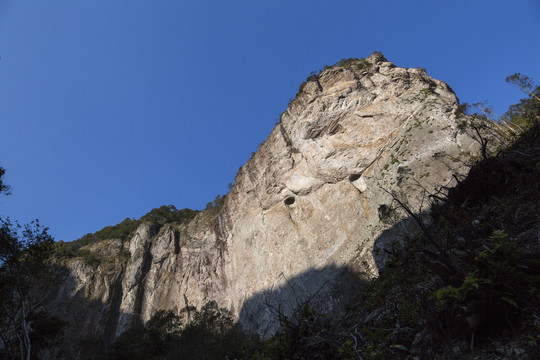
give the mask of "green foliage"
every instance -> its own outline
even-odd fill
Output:
[[[333,67],[339,66],[359,71],[363,71],[369,69],[372,65],[371,63],[364,58],[344,58],[334,64]]]
[[[95,270],[100,265],[101,261],[100,257],[93,252],[87,249],[79,249],[77,252],[77,256],[81,257],[86,265],[90,266],[91,267]]]
[[[357,351],[354,349],[352,340],[349,339],[344,342],[344,344],[338,349],[341,359],[348,360],[352,360],[357,358]]]
[[[53,238],[48,233],[48,228],[41,226],[37,220],[23,226],[16,222],[12,223],[8,217],[7,219],[0,219],[0,265],[4,271],[24,268],[22,269],[37,270],[42,268],[51,255],[54,242]],[[23,275],[28,275],[25,271]]]
[[[94,233],[89,233],[85,235],[79,239],[72,242],[70,245],[76,249],[85,246],[106,240],[111,239],[119,239],[123,241],[127,239],[130,234],[137,229],[141,221],[127,218],[118,224],[113,226],[108,226]]]
[[[49,261],[53,251],[54,240],[48,233],[46,228],[40,225],[37,220],[24,226],[17,223],[13,223],[8,219],[0,219],[0,335],[2,339],[2,345],[0,352],[7,358],[28,358],[44,344],[56,337],[61,326],[46,315],[42,308],[42,304],[46,297],[50,286],[54,286],[60,274],[58,270]]]
[[[0,168],[0,194],[10,195],[10,187],[3,182],[3,178],[5,173],[5,169],[1,167]]]
[[[23,359],[38,358],[35,354],[41,350],[49,348],[55,345],[65,324],[56,317],[48,315],[42,306],[50,287],[55,286],[60,275],[60,271],[53,266],[49,261],[53,252],[54,240],[48,233],[48,228],[41,226],[37,220],[25,225],[21,225],[16,222],[12,223],[9,218],[0,218],[0,336],[1,340],[0,353],[6,359],[12,359],[19,358]],[[2,182],[6,169],[0,168],[0,194],[9,194],[10,188]]]
[[[64,259],[73,257],[77,255],[77,249],[75,245],[71,242],[70,242],[59,241],[54,244],[54,257],[58,259]]]
[[[471,291],[480,291],[480,285],[494,284],[488,280],[476,277],[475,278],[475,273],[466,276],[462,283],[459,287],[455,287],[451,285],[445,287],[440,289],[436,291],[436,296],[438,300],[445,299],[450,299],[458,302],[462,302],[469,297]]]
[[[191,221],[200,211],[185,208],[180,210],[176,209],[173,205],[165,205],[158,208],[154,208],[138,220],[127,218],[120,223],[113,226],[108,226],[94,233],[90,233],[72,242],[66,242],[60,241],[55,244],[54,249],[54,254],[57,259],[64,259],[79,256],[83,257],[84,261],[89,265],[94,267],[99,263],[97,257],[89,254],[89,250],[83,251],[81,248],[85,246],[100,242],[105,240],[118,239],[123,242],[129,238],[141,223],[150,223],[159,227],[169,223],[185,223]],[[122,250],[121,256],[128,257],[127,250]],[[215,202],[222,201],[216,198]]]
[[[519,103],[510,106],[508,111],[503,115],[503,121],[522,129],[527,129],[540,122],[540,86],[535,86],[533,80],[518,73],[511,76],[507,77],[507,82],[511,83],[519,87],[523,91],[529,95],[526,99],[521,99]]]
[[[300,84],[296,97],[303,92],[306,85],[310,82],[319,80],[320,76],[324,71],[337,67],[342,67],[347,68],[352,70],[356,73],[360,73],[370,68],[372,65],[369,61],[364,58],[343,58],[331,66],[326,65],[321,69],[317,71],[312,71],[305,81]],[[381,56],[383,55],[379,52],[376,51],[372,54]],[[293,99],[289,100],[289,107],[293,100]]]
[[[519,73],[516,73],[506,78],[506,82],[510,83],[518,87],[524,92],[531,96],[535,89],[534,80],[529,77],[525,75],[523,75]]]
[[[381,328],[377,328],[371,329],[365,326],[362,330],[362,334],[365,336],[367,345],[364,350],[364,352],[368,357],[369,359],[376,360],[382,360],[390,358],[392,354],[392,344],[391,342],[392,338],[391,334],[386,330]]]
[[[131,252],[127,249],[123,247],[120,251],[120,255],[123,259],[128,260],[131,258]]]
[[[109,239],[119,239],[123,241],[127,239],[138,227],[142,223],[147,222],[159,226],[159,227],[167,223],[180,223],[189,222],[199,211],[188,209],[177,210],[173,205],[164,206],[158,208],[154,208],[146,214],[142,216],[139,220],[127,218],[117,225],[112,226],[108,226],[95,233],[85,235],[81,238],[73,242],[77,244],[79,247],[98,242]]]
[[[358,62],[364,59],[352,58],[342,58],[342,59],[335,63],[334,66],[349,67],[353,66],[354,65]]]
[[[149,329],[142,326],[134,326],[122,333],[110,347],[110,359],[119,360],[130,360],[163,359],[166,350],[163,348],[168,345],[162,340],[160,332],[153,329]]]
[[[129,329],[116,339],[110,348],[110,358],[115,360],[124,359],[207,359],[244,358],[248,359],[255,355],[260,347],[258,340],[243,333],[233,326],[233,318],[229,311],[218,307],[214,301],[208,303],[199,310],[192,307],[186,307],[177,315],[170,311],[161,310],[155,313],[145,326],[140,326]]]
[[[540,284],[540,276],[535,274],[539,265],[524,256],[520,252],[514,240],[509,238],[505,231],[495,230],[487,240],[482,242],[482,247],[474,249],[472,261],[465,263],[467,274],[459,286],[448,285],[436,291],[436,298],[443,301],[444,305],[453,309],[457,317],[464,308],[473,313],[484,322],[478,326],[488,327],[492,330],[505,325],[513,325],[519,318],[520,309],[532,305]]]
[[[339,359],[343,356],[352,356],[356,353],[351,344],[347,345],[346,340],[350,340],[341,334],[339,329],[333,321],[320,311],[314,308],[310,298],[302,302],[298,302],[297,306],[292,315],[286,316],[277,308],[270,305],[270,309],[279,320],[281,328],[275,335],[265,341],[264,346],[259,353],[268,359]]]
[[[171,205],[165,206],[165,205],[158,208],[153,209],[138,220],[142,223],[146,222],[161,226],[168,223],[185,223],[190,221],[197,215],[199,211],[188,209],[187,208],[179,210],[175,208],[175,206]]]
[[[312,81],[318,81],[319,77],[323,70],[318,70],[320,71],[314,71],[307,77],[305,81],[300,84],[302,85],[300,85],[296,96],[297,96],[302,93],[304,89],[307,84],[308,83]],[[290,101],[289,103],[289,107],[290,105],[292,101]]]
[[[112,226],[108,226],[94,233],[90,233],[85,235],[76,241],[80,246],[84,246],[105,240],[110,239],[117,239],[124,240],[135,230],[136,230],[140,223],[138,220],[126,218],[120,223],[116,225]]]
[[[167,334],[173,334],[178,332],[182,326],[182,322],[180,317],[176,315],[171,311],[163,310],[158,310],[147,323],[146,326],[149,329],[157,330],[163,332]]]
[[[205,211],[211,214],[216,214],[220,212],[220,211],[223,207],[224,206],[227,195],[217,195],[213,201],[208,203],[205,208]]]
[[[35,345],[36,349],[40,349],[44,352],[47,352],[55,348],[54,347],[59,345],[62,338],[63,332],[67,324],[67,323],[56,316],[47,314],[43,309],[34,315],[32,319],[32,330],[30,334],[31,343]]]

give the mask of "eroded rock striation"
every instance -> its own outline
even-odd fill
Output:
[[[220,212],[204,211],[188,224],[166,225],[159,229],[149,224],[142,224],[124,246],[116,239],[92,245],[91,251],[105,253],[109,260],[93,268],[76,258],[67,263],[70,274],[60,288],[56,299],[58,312],[68,318],[77,318],[81,336],[104,334],[104,342],[109,341],[136,322],[146,321],[159,309],[178,311],[189,304],[199,307],[212,300],[232,311],[244,328],[266,336],[276,330],[278,323],[271,310],[277,308],[289,315],[297,304],[316,293],[316,301],[330,312],[341,308],[352,288],[364,279],[376,276],[384,263],[383,247],[402,239],[402,231],[414,231],[414,226],[407,221],[395,222],[404,216],[398,213],[390,214],[394,196],[406,199],[410,207],[418,211],[425,202],[426,191],[453,184],[453,174],[464,174],[463,155],[477,152],[476,142],[458,127],[456,112],[459,104],[456,96],[446,83],[430,78],[423,69],[397,67],[378,52],[366,59],[343,61],[308,79],[261,147],[240,170]]]

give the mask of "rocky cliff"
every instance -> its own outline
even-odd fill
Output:
[[[107,343],[135,322],[146,321],[159,309],[179,310],[189,304],[199,307],[211,300],[232,311],[244,328],[266,336],[276,330],[277,322],[271,311],[272,305],[289,315],[296,304],[311,296],[328,311],[338,311],[347,299],[348,289],[364,279],[377,276],[384,263],[383,247],[402,239],[401,231],[415,231],[413,224],[403,220],[399,226],[389,226],[406,215],[391,211],[394,198],[400,198],[416,211],[422,210],[427,191],[452,184],[454,174],[462,174],[466,170],[461,158],[477,150],[476,142],[465,132],[459,129],[457,117],[458,99],[447,84],[429,77],[423,69],[397,67],[377,52],[366,59],[342,61],[307,79],[265,142],[237,174],[234,185],[220,211],[204,211],[187,224],[158,227],[144,223],[127,242],[112,239],[92,245],[88,249],[105,259],[93,268],[78,257],[65,262],[69,271],[55,298],[57,312],[65,318],[76,320],[76,336],[92,338],[99,334]]]

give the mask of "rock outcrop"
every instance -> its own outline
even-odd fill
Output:
[[[57,298],[59,313],[68,318],[77,317],[81,335],[103,334],[108,342],[136,321],[147,321],[157,309],[179,310],[189,304],[199,307],[212,299],[233,312],[243,327],[265,336],[276,330],[277,320],[272,314],[272,305],[289,315],[296,304],[315,294],[327,311],[339,310],[347,296],[347,287],[352,282],[376,276],[384,263],[383,247],[401,239],[400,230],[414,231],[414,226],[405,220],[389,229],[396,221],[405,217],[403,213],[392,211],[395,198],[406,199],[411,209],[418,211],[426,204],[426,192],[452,183],[454,174],[464,174],[463,156],[477,151],[476,141],[458,128],[457,115],[458,99],[447,84],[429,77],[423,69],[397,67],[377,52],[364,60],[343,61],[313,76],[305,83],[267,139],[236,176],[235,183],[219,213],[204,211],[188,224],[164,226],[160,229],[144,223],[124,246],[116,239],[95,244],[91,250],[106,253],[109,260],[94,269],[78,258],[68,262],[69,280],[61,285]],[[82,311],[90,303],[92,311]]]

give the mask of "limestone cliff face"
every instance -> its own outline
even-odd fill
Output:
[[[385,259],[377,249],[393,241],[401,241],[398,229],[384,219],[385,211],[392,202],[392,194],[407,198],[412,209],[419,210],[426,190],[451,184],[453,174],[463,173],[462,154],[476,152],[475,142],[457,127],[456,110],[459,102],[451,89],[443,82],[430,78],[424,70],[399,68],[377,53],[362,61],[350,61],[330,68],[308,81],[283,114],[281,120],[255,154],[240,170],[219,214],[201,213],[187,225],[168,225],[158,230],[150,225],[142,225],[128,242],[130,258],[122,258],[121,244],[114,240],[94,245],[93,251],[105,251],[111,260],[94,270],[77,259],[69,264],[71,280],[62,284],[57,301],[74,304],[70,297],[76,294],[98,310],[80,317],[87,324],[86,331],[108,334],[108,338],[118,335],[135,321],[146,321],[158,309],[179,310],[189,303],[198,307],[211,300],[231,310],[245,328],[267,335],[276,329],[276,322],[267,304],[282,304],[284,312],[289,313],[297,300],[319,291],[319,300],[329,310],[340,308],[347,291],[338,287],[352,272],[367,277],[376,276]],[[402,230],[409,227],[405,220]]]

